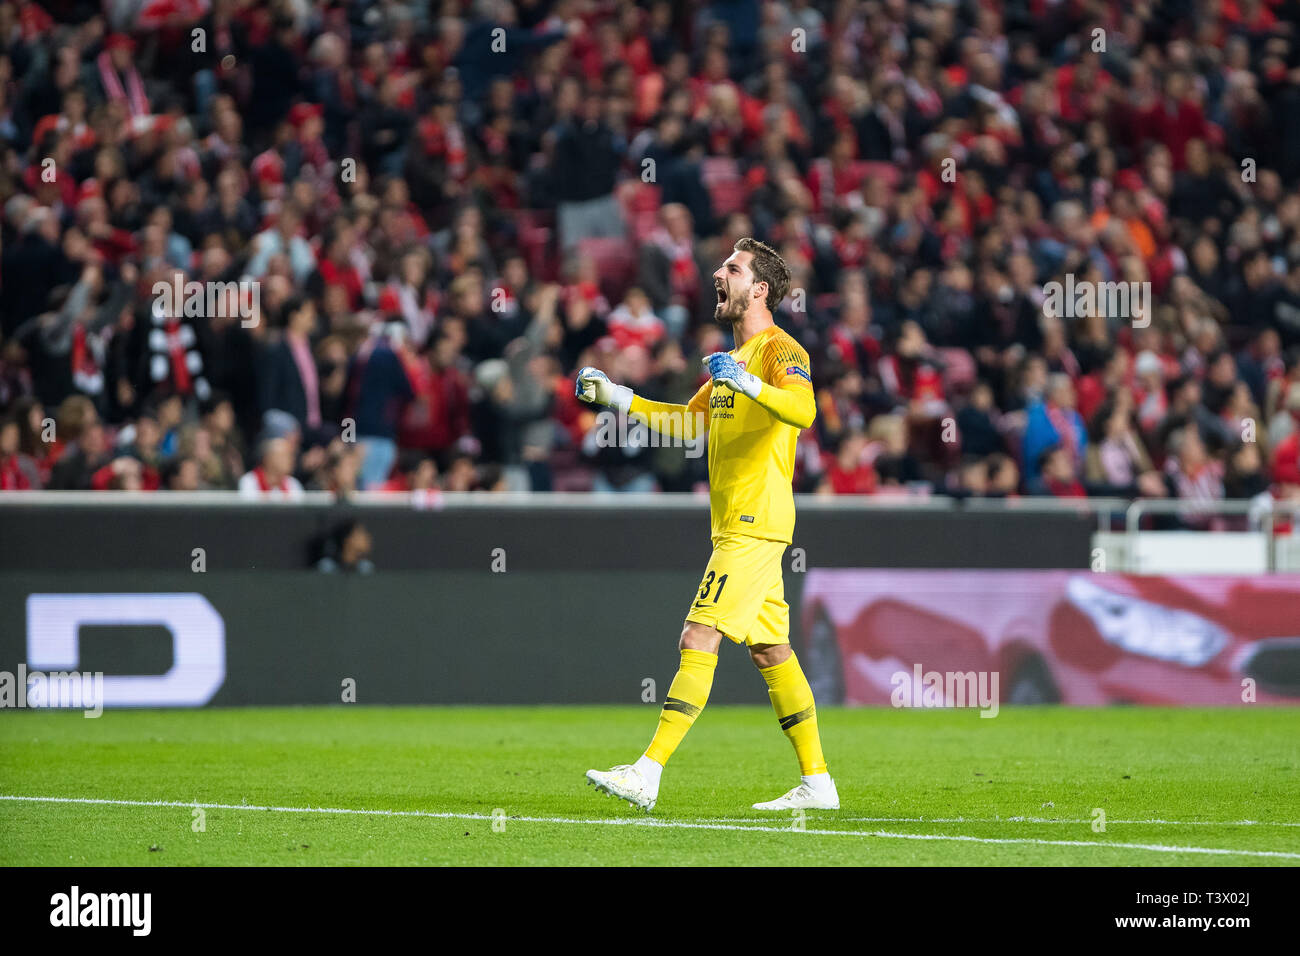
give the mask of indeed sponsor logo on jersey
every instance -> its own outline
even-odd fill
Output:
[[[728,390],[725,395],[715,390],[710,399],[710,407],[715,408],[735,408],[735,393]]]

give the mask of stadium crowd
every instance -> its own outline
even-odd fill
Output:
[[[707,480],[704,459],[633,440],[605,447],[593,411],[573,398],[572,372],[588,363],[655,399],[685,402],[704,379],[700,356],[732,345],[713,319],[712,272],[742,235],[769,241],[792,267],[793,291],[776,317],[811,353],[819,419],[800,439],[796,490],[829,494],[1108,495],[1195,498],[1300,497],[1300,0],[1014,0],[1010,2],[553,0],[406,2],[327,0],[30,1],[0,3],[0,489],[238,489],[252,495],[324,490],[694,490]],[[1144,314],[1053,307],[1047,286],[1063,283],[1149,283],[1153,301]],[[160,306],[154,287],[180,276],[224,291],[202,309]]]

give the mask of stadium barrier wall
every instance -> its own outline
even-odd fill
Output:
[[[313,494],[307,503],[251,503],[236,496],[173,493],[161,497],[67,493],[0,493],[0,571],[190,570],[193,548],[203,548],[208,570],[299,570],[311,567],[320,538],[349,521],[361,520],[374,540],[372,558],[379,571],[424,570],[486,571],[501,548],[510,570],[685,570],[702,573],[710,552],[708,498],[676,495],[522,496],[498,504],[505,496],[466,495],[392,502],[394,496],[379,496],[364,503],[334,504],[325,494]],[[1043,568],[1088,566],[1094,517],[1087,509],[955,510],[948,498],[891,507],[871,498],[856,502],[800,496],[793,547],[802,548],[808,567]]]
[[[66,506],[0,500],[0,670],[102,672],[108,706],[223,706],[325,704],[502,704],[661,703],[677,663],[676,637],[709,555],[707,502],[691,499],[643,508],[550,501],[541,507],[468,505],[428,509],[389,505],[126,504],[89,502]],[[978,514],[939,509],[830,508],[810,501],[801,511],[793,548],[784,557],[795,646],[800,646],[801,599],[809,574],[834,567],[1086,567],[1094,518],[1086,514]],[[310,569],[319,537],[351,519],[363,522],[373,536],[373,574],[328,574]],[[766,704],[766,688],[742,649],[725,645],[712,700]]]

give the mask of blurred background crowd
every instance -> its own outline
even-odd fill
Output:
[[[634,441],[602,448],[594,412],[573,398],[572,372],[588,363],[655,399],[685,402],[704,379],[700,356],[732,345],[713,321],[712,272],[742,235],[765,239],[787,259],[795,281],[776,319],[810,351],[820,415],[800,441],[795,490],[840,495],[1297,497],[1300,488],[1300,0],[702,1],[139,0],[3,2],[0,20],[0,489],[239,489],[250,495],[298,493],[301,489],[694,491],[708,481],[704,459]],[[1056,314],[1043,286],[1072,281],[1151,283],[1149,316]],[[152,287],[181,280],[256,287],[260,311],[248,322],[231,296],[214,311],[157,308]]]

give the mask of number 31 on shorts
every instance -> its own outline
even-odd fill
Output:
[[[715,571],[709,570],[702,583],[698,601],[703,602],[709,599],[711,589],[713,604],[717,603],[721,596],[729,575],[725,573],[715,579]],[[713,588],[716,582],[716,589]]]

